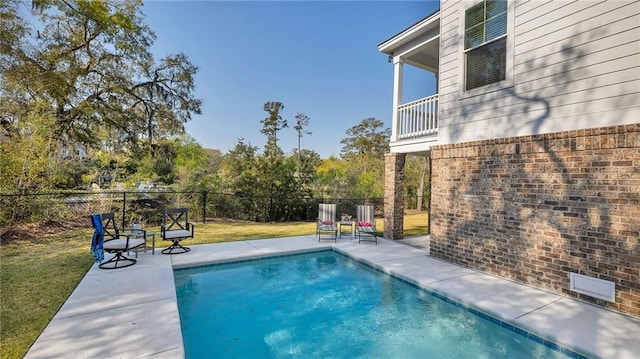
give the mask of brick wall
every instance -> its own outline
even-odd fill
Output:
[[[449,261],[576,297],[640,317],[640,124],[620,126],[438,146],[432,148],[432,193],[431,254]],[[568,291],[570,271],[616,282],[616,302],[611,303]]]
[[[404,167],[406,158],[406,154],[391,153],[385,155],[385,172],[384,215],[384,238],[397,240],[403,238],[404,201]]]

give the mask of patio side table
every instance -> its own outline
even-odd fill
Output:
[[[339,221],[338,224],[338,232],[340,239],[343,232],[342,226],[347,226],[349,230],[349,235],[351,240],[352,239],[354,238],[353,234],[354,234],[353,226],[354,222],[352,221]]]
[[[145,252],[150,249],[151,249],[153,256],[155,253],[155,232],[148,230],[141,229],[139,230],[133,230],[129,229],[122,233],[131,238],[140,238],[144,239],[145,243],[144,247],[140,248]],[[152,241],[151,246],[148,245],[148,238],[150,237]],[[136,252],[136,257],[137,259],[138,249],[137,248],[132,250]]]

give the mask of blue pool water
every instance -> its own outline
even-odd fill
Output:
[[[186,358],[460,358],[571,358],[577,355],[528,338],[519,330],[475,314],[405,282],[381,273],[333,251],[318,252],[237,263],[175,270],[175,279]]]

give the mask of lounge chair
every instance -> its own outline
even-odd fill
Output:
[[[356,215],[355,232],[358,239],[358,244],[362,241],[373,241],[377,244],[377,239],[378,233],[375,220],[374,213],[374,207],[371,205],[358,205],[356,209]]]
[[[322,234],[325,233],[331,234],[334,238],[327,238],[332,239],[337,243],[337,236],[336,213],[336,204],[328,204],[320,203],[319,206],[318,220],[317,221],[316,232],[319,242],[322,238]]]
[[[92,225],[95,230],[93,238],[91,251],[99,263],[99,267],[103,269],[114,269],[127,267],[137,263],[136,259],[126,257],[123,253],[145,245],[145,240],[141,238],[131,238],[126,235],[122,235],[117,227],[115,219],[114,213],[104,213],[102,214],[95,214],[91,216]],[[115,255],[105,262],[100,264],[104,258],[103,252],[112,253]]]
[[[163,215],[161,227],[162,240],[173,242],[170,246],[162,250],[162,254],[177,254],[189,252],[190,248],[182,246],[180,242],[186,238],[193,238],[194,234],[194,224],[188,221],[188,208],[165,208],[163,211]]]

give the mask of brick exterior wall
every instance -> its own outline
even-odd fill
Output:
[[[432,165],[431,255],[459,264],[536,286],[545,288],[640,317],[640,124],[620,126],[436,146],[431,151]],[[612,303],[568,291],[570,271],[616,282],[616,301]]]
[[[384,232],[383,236],[388,239],[395,239],[403,239],[404,200],[404,167],[406,158],[406,154],[389,153],[385,155],[385,171],[384,214]]]

